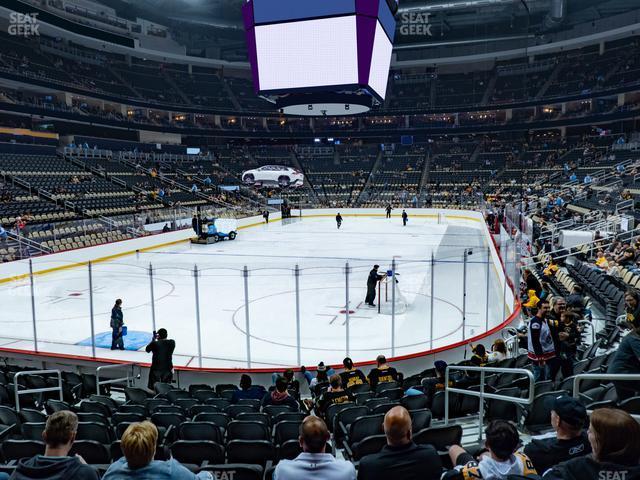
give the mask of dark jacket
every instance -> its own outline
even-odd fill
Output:
[[[172,355],[175,349],[175,341],[171,339],[158,339],[160,340],[155,340],[148,344],[145,349],[147,353],[153,353],[152,359],[151,370],[161,373],[169,373],[173,368],[172,359]]]
[[[114,306],[112,309],[111,316],[111,320],[110,324],[111,328],[118,328],[122,327],[124,323],[123,320],[123,313],[121,307]]]
[[[370,288],[375,288],[377,284],[377,282],[383,278],[385,277],[383,275],[379,275],[375,269],[372,269],[369,274],[369,276],[367,282],[367,286]]]
[[[41,455],[36,456],[28,459],[20,460],[17,468],[10,478],[12,480],[33,480],[37,479],[56,480],[99,480],[98,472],[90,466],[83,464],[77,457],[45,457]]]
[[[597,462],[590,456],[586,456],[570,460],[562,463],[546,473],[543,477],[544,480],[586,480],[611,479],[640,480],[640,466],[629,466],[606,463],[601,464]]]
[[[231,403],[234,404],[238,403],[239,400],[244,399],[253,399],[262,400],[266,394],[264,387],[255,385],[246,390],[241,389],[234,391],[231,399]]]
[[[586,433],[583,434],[573,439],[567,440],[558,440],[557,437],[538,439],[534,439],[524,447],[524,452],[532,462],[536,470],[539,474],[543,474],[549,469],[565,461],[590,454],[592,450]]]
[[[624,337],[620,343],[618,348],[609,364],[608,373],[613,374],[635,374],[640,373],[640,335],[635,332],[631,332]],[[632,387],[633,382],[625,382],[631,387]]]
[[[385,446],[379,453],[365,456],[361,460],[358,473],[358,480],[387,480],[391,478],[401,480],[438,480],[442,473],[442,463],[434,447],[430,445],[417,445],[413,442],[405,446],[397,447]]]

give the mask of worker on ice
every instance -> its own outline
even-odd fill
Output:
[[[336,216],[336,220],[337,228],[340,229],[343,221],[343,219],[339,212]]]
[[[402,215],[403,226],[406,226],[408,221],[408,213],[407,215],[406,210],[403,210]]]
[[[379,275],[378,273],[379,265],[374,265],[373,269],[370,271],[367,282],[367,295],[365,301],[366,304],[372,307],[375,307],[374,301],[376,296],[376,287],[379,281],[383,279],[385,275]]]

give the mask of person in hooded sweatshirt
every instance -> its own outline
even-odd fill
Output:
[[[640,424],[627,412],[617,409],[602,408],[594,411],[591,415],[588,437],[593,453],[589,455],[572,459],[562,463],[543,473],[543,480],[580,480],[593,479],[640,480]]]
[[[43,436],[46,446],[45,455],[37,455],[31,458],[20,460],[16,469],[10,478],[12,480],[34,480],[38,479],[55,480],[98,480],[99,476],[96,470],[90,466],[78,455],[71,457],[67,455],[71,449],[76,438],[78,423],[78,418],[75,413],[68,411],[60,411],[51,415],[47,420]]]
[[[479,480],[506,480],[509,475],[516,475],[527,476],[536,475],[536,471],[531,461],[525,454],[516,452],[520,441],[517,429],[510,422],[503,420],[493,420],[486,428],[485,452],[481,454],[477,460],[460,446],[454,445],[449,448],[449,453],[454,469],[447,472],[442,476],[442,480],[465,480],[473,478]]]
[[[299,406],[295,399],[287,392],[287,380],[283,377],[278,377],[276,381],[275,389],[265,395],[262,401],[262,406],[275,405],[285,405],[294,411],[298,411]]]

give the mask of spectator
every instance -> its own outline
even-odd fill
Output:
[[[529,459],[524,453],[515,453],[520,441],[517,429],[509,422],[502,420],[495,420],[490,422],[485,431],[486,436],[485,447],[486,451],[477,460],[460,446],[456,445],[450,447],[449,453],[454,469],[444,474],[442,480],[464,480],[469,479],[506,480],[509,475],[520,475],[525,476],[537,474]]]
[[[548,315],[548,319],[558,321],[560,321],[562,313],[566,311],[567,305],[566,300],[562,297],[556,297],[553,303],[553,307],[551,311]]]
[[[152,391],[156,382],[166,383],[170,384],[172,381],[173,369],[172,356],[175,349],[175,341],[168,338],[168,333],[166,329],[162,328],[154,333],[152,341],[147,345],[145,349],[147,353],[152,353],[152,362],[149,373],[148,388]]]
[[[124,350],[123,337],[123,328],[124,326],[122,308],[122,299],[117,299],[112,309],[110,325],[112,329],[112,341],[111,350],[115,350],[117,349]]]
[[[352,387],[352,386],[366,384],[367,382],[367,378],[361,370],[354,368],[353,360],[348,357],[343,360],[343,364],[344,370],[340,375],[342,379],[342,384],[344,388],[348,389]]]
[[[239,385],[241,389],[234,391],[234,392],[230,403],[234,404],[238,403],[240,399],[255,399],[262,400],[265,395],[265,389],[260,386],[252,386],[252,380],[249,375],[243,374],[241,377]]]
[[[634,316],[630,322],[628,313],[627,318],[627,323],[631,326],[632,330],[621,341],[608,367],[608,373],[613,374],[640,374],[640,318]],[[637,395],[638,387],[638,382],[632,381],[613,381],[617,392],[618,402]]]
[[[531,442],[525,446],[523,451],[530,459],[537,472],[543,473],[554,466],[564,461],[591,453],[591,448],[584,428],[588,419],[586,409],[578,400],[566,395],[561,395],[551,400],[551,424],[554,429],[553,433],[533,438]]]
[[[0,241],[5,242],[7,241],[8,237],[8,233],[1,223],[0,226]]]
[[[625,292],[625,302],[626,320],[629,325],[640,325],[640,293],[635,289],[630,289]]]
[[[275,405],[287,405],[293,410],[298,410],[298,404],[294,398],[287,392],[287,380],[280,376],[276,381],[275,389],[272,392],[265,394],[262,400],[262,406]]]
[[[558,337],[558,341],[556,346],[556,350],[559,354],[559,363],[564,379],[573,375],[573,366],[576,359],[577,350],[581,340],[581,334],[578,325],[578,316],[572,312],[566,311],[561,314],[561,320],[556,328]]]
[[[531,289],[527,291],[528,296],[526,302],[521,305],[526,308],[530,311],[532,311],[537,307],[541,300],[540,299],[537,295],[535,289]]]
[[[398,406],[391,409],[385,416],[383,425],[387,441],[387,445],[378,453],[369,455],[361,459],[358,474],[358,480],[382,480],[390,478],[396,478],[404,480],[438,480],[442,473],[442,463],[434,447],[430,445],[416,445],[412,439],[412,423],[410,414],[404,407]]]
[[[317,405],[319,413],[324,416],[328,407],[334,404],[340,404],[355,401],[355,397],[343,388],[341,376],[337,374],[333,374],[330,379],[330,388],[321,395]]]
[[[375,390],[378,384],[389,382],[398,381],[398,374],[395,368],[388,366],[385,355],[379,355],[376,360],[378,366],[370,371],[368,378],[372,390]]]
[[[503,339],[496,339],[492,345],[491,350],[487,357],[488,359],[488,363],[492,363],[501,361],[507,359],[507,352],[506,345]]]
[[[593,453],[587,456],[583,456],[566,461],[546,472],[543,476],[544,480],[613,479],[619,479],[634,480],[640,478],[640,442],[636,440],[640,437],[640,425],[625,411],[614,409],[602,408],[594,411],[591,415],[588,437]]]
[[[273,480],[310,480],[314,479],[323,480],[356,480],[355,468],[352,463],[337,459],[329,453],[325,453],[327,443],[331,437],[324,421],[318,417],[308,416],[303,422],[300,428],[300,436],[299,441],[303,451],[293,460],[281,460],[274,471]]]
[[[472,347],[472,352],[473,354],[470,360],[471,365],[476,366],[484,366],[488,361],[488,357],[486,353],[486,349],[483,344],[479,344]]]
[[[575,285],[573,289],[571,294],[566,298],[567,307],[579,315],[582,316],[584,312],[584,298],[582,289],[579,285]]]
[[[532,273],[528,268],[523,271],[523,280],[525,283],[527,291],[534,290],[537,294],[541,292],[542,288],[540,283],[536,277]]]
[[[16,469],[10,478],[14,480],[33,480],[37,479],[60,480],[96,480],[100,478],[96,470],[86,464],[82,457],[77,455],[72,457],[68,456],[76,438],[78,423],[78,418],[75,413],[68,411],[59,411],[48,417],[42,437],[46,445],[44,455],[37,455],[29,459],[20,460]]]
[[[154,461],[158,437],[158,431],[155,425],[148,421],[139,423],[133,423],[126,429],[121,439],[121,447],[124,457],[111,464],[102,480],[148,479],[159,480],[211,480],[214,476],[209,472],[202,472],[196,475],[174,459],[166,461]]]
[[[552,333],[546,318],[549,311],[549,303],[546,299],[539,303],[538,313],[529,321],[528,330],[528,357],[533,361],[533,371],[536,382],[554,378],[557,372],[555,348]]]

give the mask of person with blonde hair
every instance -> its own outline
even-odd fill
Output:
[[[618,409],[602,408],[594,411],[591,415],[588,437],[593,453],[587,456],[576,458],[562,463],[547,471],[543,476],[543,480],[570,480],[593,479],[617,479],[636,480],[640,478],[640,425],[629,413]]]
[[[121,447],[124,457],[113,463],[106,472],[102,480],[144,479],[165,480],[213,480],[211,472],[201,472],[196,475],[174,459],[163,461],[154,460],[158,436],[158,431],[155,425],[148,421],[133,423],[125,431],[121,439]]]

